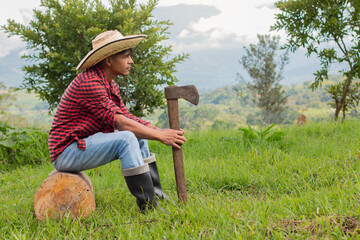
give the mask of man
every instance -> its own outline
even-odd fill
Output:
[[[161,129],[131,114],[121,100],[119,88],[113,79],[118,75],[127,76],[133,63],[131,56],[132,49],[144,39],[146,35],[138,35],[122,36],[118,30],[102,32],[92,42],[93,49],[81,60],[76,70],[85,69],[70,84],[62,96],[55,115],[49,134],[49,150],[52,163],[58,171],[77,172],[101,166],[117,159],[121,160],[121,172],[131,193],[135,196],[140,211],[157,206],[157,200],[155,196],[168,199],[167,195],[162,191],[154,153],[149,152],[147,139],[160,141],[164,144],[178,148],[186,141],[183,130]]]

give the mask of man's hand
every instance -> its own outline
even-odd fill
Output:
[[[184,136],[184,132],[182,129],[178,130],[168,129],[162,129],[152,125],[148,125],[148,127],[162,132],[159,137],[159,141],[166,145],[167,145],[175,147],[179,149],[181,149],[181,146],[186,140]]]
[[[181,146],[186,140],[184,136],[184,132],[182,129],[178,130],[170,129],[159,129],[160,132],[159,137],[159,141],[166,145],[172,146],[176,148],[181,149]]]
[[[172,146],[181,149],[181,146],[186,140],[184,136],[184,132],[182,129],[178,130],[168,129],[161,129],[151,125],[145,126],[133,120],[126,117],[121,114],[115,114],[116,128],[121,131],[127,130],[132,132],[137,136],[135,137],[159,141],[166,145]]]

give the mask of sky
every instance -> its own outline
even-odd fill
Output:
[[[245,43],[255,42],[257,33],[264,34],[268,32],[271,24],[274,23],[274,15],[277,11],[274,7],[274,0],[254,0],[250,1],[242,0],[197,0],[193,1],[179,0],[165,0],[159,3],[162,6],[169,6],[182,3],[191,4],[197,4],[210,5],[214,6],[220,10],[220,14],[206,18],[202,18],[197,22],[190,25],[188,29],[184,29],[181,34],[184,38],[188,35],[189,29],[197,33],[202,33],[211,31],[210,37],[212,41],[221,40],[230,36],[234,37],[234,40]]]
[[[219,14],[209,17],[201,18],[196,22],[191,22],[187,27],[182,30],[176,38],[180,40],[193,39],[197,37],[206,36],[201,38],[203,40],[199,42],[192,41],[192,45],[187,47],[200,48],[218,48],[227,47],[220,43],[225,39],[230,39],[234,42],[239,43],[242,45],[257,41],[256,35],[268,33],[270,27],[274,22],[274,15],[277,11],[274,7],[274,0],[254,0],[250,1],[246,0],[160,0],[158,6],[174,6],[180,4],[189,4],[187,5],[199,4],[213,6],[219,10]],[[0,10],[0,25],[6,24],[8,18],[14,19],[18,22],[25,23],[32,18],[32,13],[31,9],[39,8],[40,4],[40,0],[12,0],[5,3]],[[0,32],[0,58],[4,57],[9,54],[11,50],[25,47],[25,44],[17,37],[7,38],[5,32]],[[185,46],[177,44],[178,48],[186,47]],[[141,3],[147,2],[146,0],[137,1]],[[107,1],[102,1],[107,5]]]
[[[279,12],[274,5],[277,0],[160,0],[153,14],[161,20],[169,20],[175,24],[168,29],[171,33],[168,40],[163,44],[173,46],[173,53],[189,53],[191,58],[178,65],[176,75],[180,81],[179,84],[191,84],[195,82],[205,91],[218,87],[236,84],[237,73],[248,75],[240,66],[238,60],[244,53],[243,47],[253,43],[257,43],[257,34],[265,34],[280,35],[282,44],[286,41],[286,35],[282,32],[269,32],[270,28],[275,22],[275,14]],[[290,53],[290,62],[285,68],[282,83],[287,85],[314,80],[314,74],[320,67],[320,62],[314,55],[308,58],[305,55],[305,49],[300,49],[294,53]],[[19,59],[26,51],[24,42],[16,36],[8,38],[6,33],[0,30],[0,67],[4,72],[0,72],[0,78],[6,78],[5,73],[18,80],[11,81],[16,85],[23,77],[20,65],[12,68],[11,73],[7,71],[10,59],[16,59],[16,55],[9,55],[14,53],[18,54]],[[40,7],[40,0],[10,0],[0,8],[0,25],[6,24],[8,17],[18,22],[26,24],[33,17],[32,9]],[[337,73],[341,66],[331,66],[330,74]],[[140,3],[145,3],[149,0],[136,0]],[[102,0],[106,6],[109,0]]]

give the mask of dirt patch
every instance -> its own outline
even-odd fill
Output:
[[[280,222],[272,224],[272,227],[267,229],[266,235],[271,238],[272,232],[276,231],[279,232],[283,232],[287,235],[295,233],[301,233],[308,232],[315,236],[321,236],[327,231],[333,232],[336,228],[341,229],[344,235],[349,235],[360,234],[360,223],[357,217],[353,216],[343,216],[336,215],[332,216],[324,216],[317,218],[313,220],[299,220],[285,219]]]

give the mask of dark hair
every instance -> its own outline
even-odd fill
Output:
[[[133,48],[128,48],[130,49],[126,49],[122,51],[116,53],[112,55],[111,56],[111,57],[115,57],[119,55],[123,54],[128,51],[130,51],[130,55],[133,55],[134,51],[133,52]]]
[[[116,53],[110,56],[110,57],[114,58],[119,55],[123,54],[128,51],[130,51],[130,55],[133,55],[134,51],[133,52],[133,48],[128,48],[130,49],[126,49],[122,51]],[[96,64],[101,64],[103,63],[105,59],[102,60],[98,63]]]

